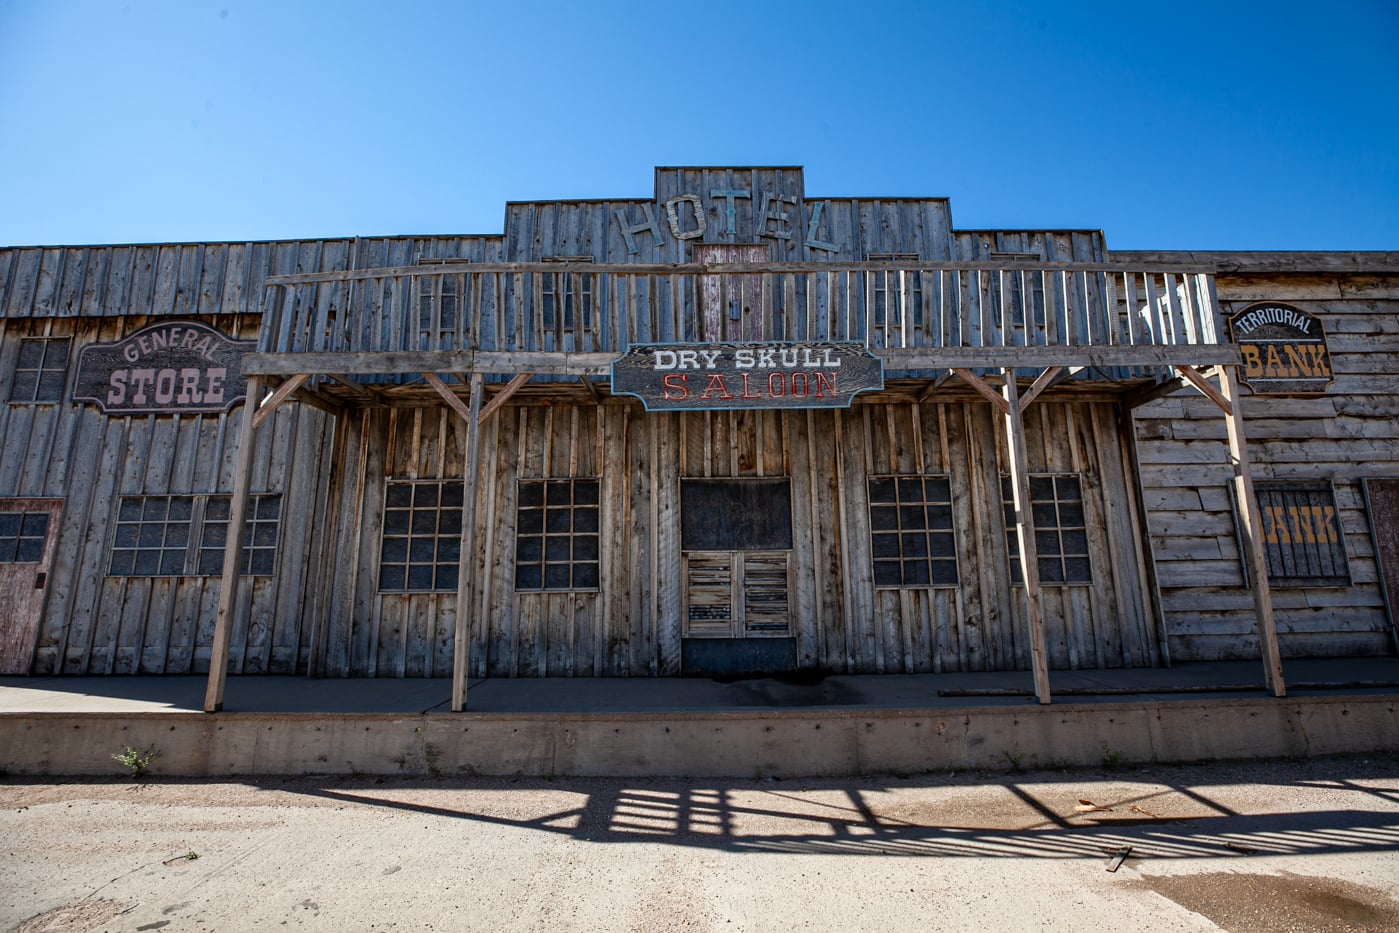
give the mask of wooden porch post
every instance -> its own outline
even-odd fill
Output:
[[[1019,400],[1014,368],[1005,368],[1003,393],[1006,405],[1003,410],[1008,442],[1008,461],[1011,475],[1016,526],[1023,580],[1028,607],[1028,627],[1035,692],[1040,704],[1049,704],[1051,700],[1043,626],[1043,612],[1040,600],[1040,585],[1029,484],[1029,464],[1023,429],[1022,410]]]
[[[1248,568],[1266,684],[1275,697],[1285,697],[1286,691],[1282,671],[1264,549],[1251,472],[1239,395],[1233,366],[1220,366],[1220,393],[1224,401],[1230,462],[1234,473],[1234,488],[1239,517],[1239,528],[1244,555]]]
[[[223,705],[233,621],[237,610],[239,575],[244,537],[257,414],[262,392],[262,379],[254,374],[248,378],[239,436],[239,445],[231,500],[219,598],[204,708],[205,713],[219,712]]]
[[[474,565],[474,526],[479,475],[479,432],[483,390],[483,375],[476,371],[470,378],[470,396],[467,418],[467,447],[465,460],[461,534],[454,642],[453,682],[451,710],[460,713],[466,708],[471,629],[469,614]]]

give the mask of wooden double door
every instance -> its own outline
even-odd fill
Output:
[[[792,531],[791,483],[788,478],[700,479],[681,479],[681,536],[683,587],[683,668],[686,673],[737,674],[795,669],[795,643],[790,606]]]

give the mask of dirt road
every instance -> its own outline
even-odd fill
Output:
[[[307,930],[805,930],[1348,931],[1399,929],[1399,756],[1232,765],[820,781],[258,779],[250,782],[0,782],[0,930]]]

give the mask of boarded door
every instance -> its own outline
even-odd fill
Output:
[[[684,637],[691,638],[785,637],[791,635],[789,604],[789,563],[792,540],[790,481],[786,478],[754,479],[688,479],[681,482],[681,533],[684,582]]]
[[[1384,601],[1396,649],[1399,650],[1399,478],[1366,478],[1364,482],[1365,497],[1376,554],[1376,559]]]
[[[28,674],[33,656],[48,571],[54,553],[61,499],[0,499],[0,674]]]
[[[723,275],[701,276],[701,339],[708,342],[763,339],[765,330],[763,324],[764,295],[761,275]],[[760,263],[770,260],[770,248],[764,244],[695,244],[693,257],[696,262],[711,263]]]

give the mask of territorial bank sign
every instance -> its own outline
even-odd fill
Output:
[[[799,343],[756,342],[634,345],[611,366],[612,392],[640,397],[647,411],[802,408],[847,408],[857,393],[883,389],[883,363],[862,344],[827,342]]]
[[[255,341],[236,341],[197,321],[177,320],[143,328],[115,343],[85,346],[79,355],[73,400],[94,402],[107,415],[150,413],[214,413],[226,411],[246,396],[246,380],[241,371],[242,356],[255,348]]]
[[[1257,394],[1305,394],[1324,393],[1333,378],[1324,330],[1319,318],[1291,305],[1278,302],[1259,302],[1248,306],[1229,316],[1228,323],[1234,342],[1239,346],[1243,362],[1239,378]]]

